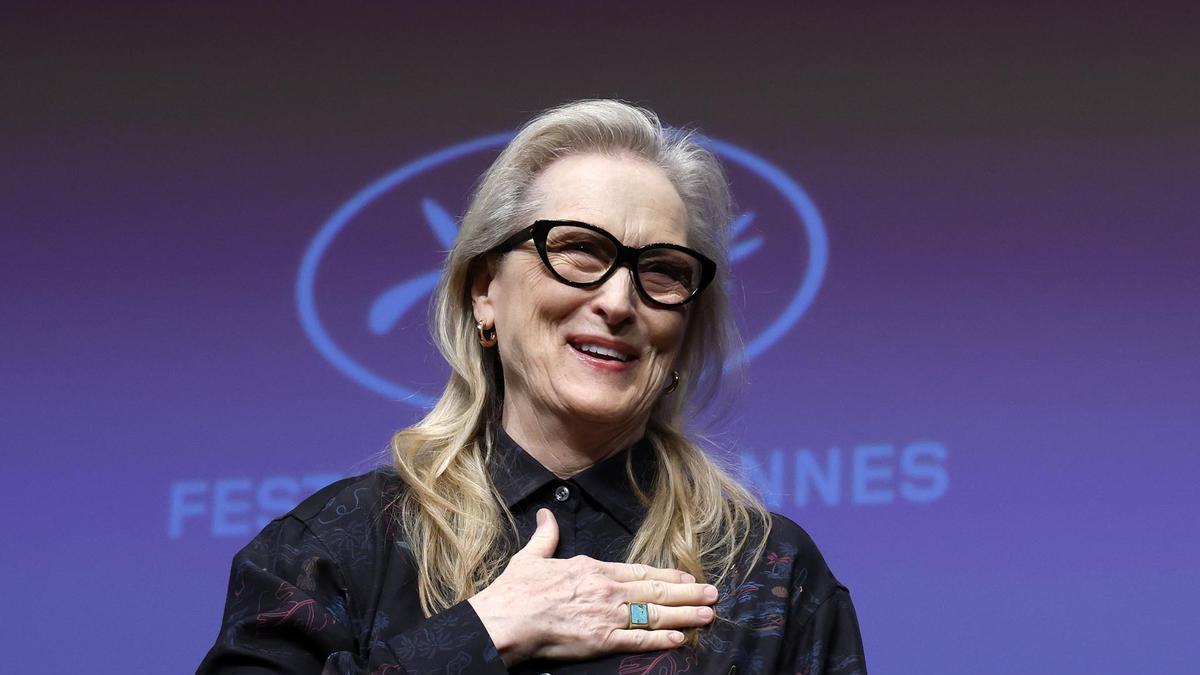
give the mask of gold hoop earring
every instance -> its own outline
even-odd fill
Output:
[[[670,394],[675,391],[678,387],[680,381],[680,377],[678,371],[673,370],[671,373],[672,381],[664,391],[663,394]]]
[[[477,321],[477,328],[479,343],[485,348],[490,348],[496,345],[497,341],[497,335],[494,327],[488,328],[484,328],[484,321]]]

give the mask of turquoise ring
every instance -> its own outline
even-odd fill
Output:
[[[629,605],[629,629],[640,628],[649,628],[649,613],[647,603],[639,602],[631,602]]]

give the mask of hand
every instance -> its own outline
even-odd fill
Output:
[[[644,565],[602,562],[582,555],[565,561],[551,558],[558,542],[558,525],[549,509],[540,509],[537,515],[537,528],[527,545],[511,558],[503,573],[489,586],[468,600],[482,621],[507,667],[532,658],[582,660],[613,652],[637,652],[670,649],[681,644],[685,636],[679,629],[704,626],[713,620],[717,592],[714,586],[695,583],[694,576],[677,570],[656,568]],[[648,602],[650,625],[648,629],[628,629],[629,602]]]

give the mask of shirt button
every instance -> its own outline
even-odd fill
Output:
[[[566,502],[570,497],[570,490],[566,485],[561,485],[555,489],[554,495],[555,499],[560,502]]]

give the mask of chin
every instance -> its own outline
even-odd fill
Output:
[[[579,417],[594,422],[621,422],[628,421],[638,407],[630,404],[632,394],[622,390],[596,387],[586,392],[575,392],[568,398],[570,410]]]

